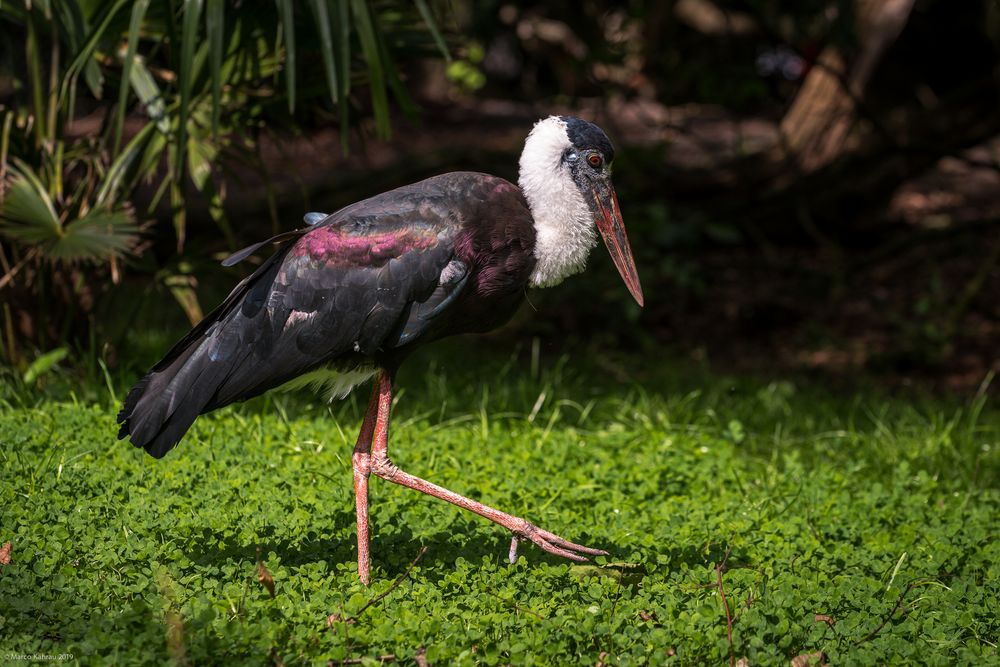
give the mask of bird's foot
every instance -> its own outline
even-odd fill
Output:
[[[546,552],[578,562],[584,562],[589,559],[582,554],[593,555],[609,555],[607,551],[588,547],[568,541],[550,532],[543,530],[528,522],[523,520],[523,525],[513,532],[508,558],[511,565],[517,561],[517,551],[520,539],[527,539]]]

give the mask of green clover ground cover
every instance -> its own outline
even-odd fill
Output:
[[[823,651],[832,664],[999,664],[1000,621],[1000,416],[984,397],[954,405],[913,399],[834,397],[821,386],[726,379],[675,368],[642,371],[623,381],[602,370],[569,372],[570,363],[535,375],[511,362],[479,369],[411,367],[395,415],[389,453],[402,468],[520,515],[556,533],[614,552],[591,565],[575,566],[524,544],[518,564],[506,564],[509,535],[485,520],[373,477],[373,585],[366,589],[356,578],[350,454],[365,394],[326,409],[289,397],[263,399],[200,419],[179,448],[159,462],[115,439],[111,402],[41,399],[10,391],[0,405],[0,545],[10,541],[10,564],[0,566],[0,655],[70,653],[82,663],[269,664],[434,664],[595,665],[726,664],[745,657],[751,665],[787,664],[796,656]],[[260,581],[259,559],[273,580],[274,597]]]

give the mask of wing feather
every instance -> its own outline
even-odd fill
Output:
[[[119,415],[120,437],[131,435],[133,444],[160,458],[176,444],[199,414],[261,393],[297,377],[327,368],[364,368],[399,355],[423,337],[435,337],[447,331],[444,316],[472,283],[460,236],[464,222],[461,211],[470,189],[499,187],[494,179],[480,175],[450,174],[417,183],[346,207],[306,229],[288,232],[234,254],[226,264],[238,262],[269,243],[284,241],[275,254],[236,287],[226,300],[182,339],[130,392]]]

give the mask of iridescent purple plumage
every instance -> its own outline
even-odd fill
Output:
[[[424,250],[438,243],[437,234],[431,229],[404,228],[385,232],[376,232],[369,234],[360,234],[352,233],[341,225],[320,227],[308,233],[295,243],[292,253],[296,257],[307,256],[314,260],[341,265],[368,266],[379,266],[393,258],[409,252]]]

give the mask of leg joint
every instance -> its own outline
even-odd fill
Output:
[[[400,471],[398,467],[385,455],[380,456],[375,455],[371,462],[371,472],[381,478],[391,481],[397,476]]]
[[[371,455],[367,452],[361,452],[355,451],[352,457],[352,461],[353,469],[356,474],[360,474],[366,477],[372,472],[372,466]]]

